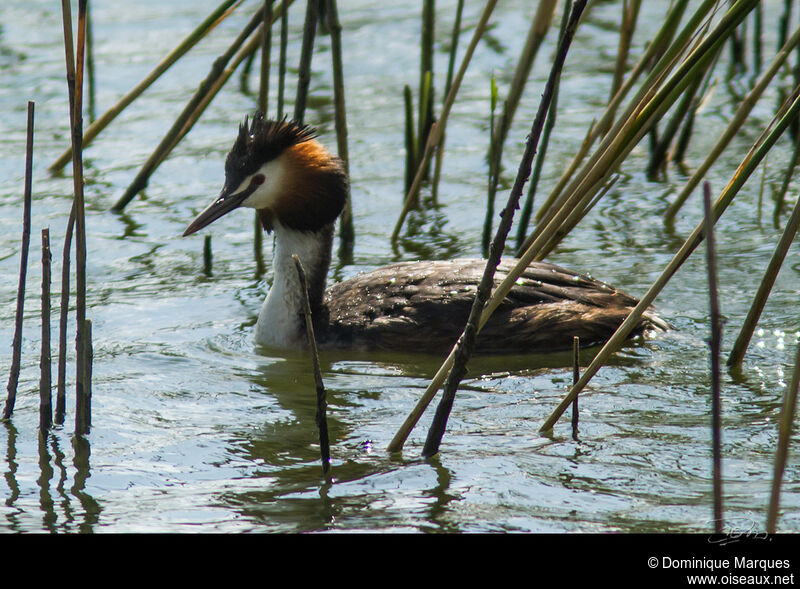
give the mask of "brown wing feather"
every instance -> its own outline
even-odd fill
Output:
[[[372,349],[442,352],[450,349],[464,328],[486,262],[477,258],[461,260],[399,263],[384,267],[332,286],[326,293],[329,323],[328,332],[323,334],[334,345],[360,346]],[[571,348],[573,335],[580,337],[583,345],[596,344],[607,340],[636,303],[636,299],[606,284],[548,263],[534,262],[522,275],[479,335],[477,347],[480,352],[549,351]],[[637,334],[649,327],[664,328],[664,322],[654,316],[647,316],[636,329]],[[495,278],[495,286],[506,276],[514,263],[502,262]]]

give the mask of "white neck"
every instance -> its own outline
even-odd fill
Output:
[[[326,226],[318,232],[305,232],[290,229],[276,222],[274,226],[275,236],[275,243],[273,255],[273,283],[260,311],[256,327],[256,343],[261,345],[282,348],[301,348],[307,346],[303,315],[302,292],[296,267],[291,255],[295,254],[299,257],[307,276],[312,312],[321,305],[330,261],[333,231],[333,225]]]

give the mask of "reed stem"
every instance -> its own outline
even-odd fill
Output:
[[[308,0],[306,7],[306,12],[298,76],[297,92],[294,108],[294,120],[301,124],[303,123],[307,100],[308,90],[310,83],[310,71],[318,17],[317,6],[318,0]]]
[[[580,380],[580,338],[576,336],[573,339],[573,387]],[[571,421],[572,425],[572,436],[574,441],[578,441],[579,409],[577,394],[572,404],[572,417]]]
[[[44,228],[42,232],[42,286],[41,315],[42,327],[39,388],[40,394],[39,429],[44,433],[50,429],[52,422],[51,370],[50,319],[51,306],[50,301],[51,271],[51,258],[49,228]]]
[[[319,434],[321,457],[323,472],[326,476],[330,468],[330,448],[326,412],[327,405],[326,398],[326,392],[322,378],[318,351],[314,331],[308,291],[307,277],[298,255],[292,255],[298,274],[302,291],[303,312],[309,347],[312,355],[313,369],[316,387],[317,405],[316,422]]]
[[[713,471],[714,523],[714,533],[722,533],[723,529],[722,463],[721,458],[721,413],[720,390],[720,358],[722,331],[718,293],[717,267],[711,203],[711,190],[710,185],[707,181],[704,185],[703,197],[705,216],[705,234],[711,332],[709,340],[711,375],[712,450]]]
[[[20,256],[20,271],[18,284],[15,319],[15,328],[12,346],[12,360],[7,387],[7,397],[3,412],[2,419],[9,419],[12,415],[15,403],[21,365],[21,357],[22,335],[24,304],[30,237],[31,215],[33,150],[34,115],[35,105],[33,101],[29,101],[27,107],[26,158],[23,194],[23,221],[22,240]]]
[[[798,390],[800,383],[800,343],[798,343],[794,367],[790,384],[785,389],[779,422],[779,437],[776,452],[772,485],[767,518],[767,532],[771,534],[776,532],[780,501],[780,495],[783,477],[788,459],[792,428],[796,413]]]

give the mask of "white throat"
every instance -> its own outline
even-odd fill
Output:
[[[321,304],[330,259],[333,231],[333,225],[328,225],[318,232],[306,232],[290,229],[277,222],[274,224],[275,242],[273,254],[273,283],[260,311],[256,327],[256,343],[265,346],[281,348],[302,348],[307,345],[302,302],[302,292],[296,266],[292,258],[295,253],[299,257],[307,276],[312,309]]]

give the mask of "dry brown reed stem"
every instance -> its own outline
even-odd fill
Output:
[[[522,244],[526,251],[519,257],[530,259],[542,259],[547,251],[542,248],[546,243],[550,249],[557,243],[552,240],[566,218],[585,215],[593,198],[639,142],[680,96],[697,73],[704,70],[713,59],[726,37],[745,16],[758,0],[740,0],[734,8],[730,10],[710,33],[695,44],[694,48],[677,66],[671,75],[667,76],[670,67],[659,70],[659,84],[652,84],[642,100],[631,105],[628,111],[614,126],[588,161],[543,217],[533,234]],[[689,37],[688,24],[678,38],[682,39]]]
[[[308,0],[306,10],[297,85],[297,89],[293,119],[302,125],[305,112],[310,78],[311,64],[318,17],[317,4],[319,0]]]
[[[259,9],[225,53],[215,60],[209,73],[195,92],[192,97],[159,144],[140,170],[130,185],[111,210],[119,212],[142,190],[147,186],[150,177],[171,151],[190,129],[199,116],[221,86],[218,83],[223,75],[226,66],[231,60],[239,49],[258,27],[262,24],[263,12]],[[251,39],[255,48],[260,45],[260,35],[253,35]]]
[[[52,419],[51,372],[50,320],[50,313],[51,309],[50,298],[51,270],[51,258],[49,229],[45,227],[42,231],[42,283],[41,316],[42,326],[40,366],[40,379],[39,386],[40,398],[39,425],[40,431],[45,432],[51,427]]]
[[[75,433],[78,435],[87,435],[91,428],[91,410],[92,388],[91,383],[93,356],[92,331],[92,321],[88,319],[84,319],[82,324],[79,328],[84,334],[82,341],[83,348],[82,353],[85,359],[83,366],[84,373],[83,378],[85,382],[85,388],[81,395],[78,396],[76,404],[75,427]]]
[[[555,86],[555,82],[562,68],[581,15],[586,5],[586,0],[578,0],[573,7],[568,26],[560,44],[532,126],[514,184],[509,194],[508,201],[501,215],[501,220],[491,247],[483,275],[464,330],[434,379],[415,409],[395,436],[389,447],[389,451],[400,451],[407,436],[443,381],[436,382],[440,374],[449,371],[443,394],[427,437],[423,452],[423,456],[431,456],[438,451],[458,385],[466,372],[466,364],[471,354],[478,334],[484,323],[484,306],[494,283],[494,275],[505,247],[505,243],[524,185],[530,174],[533,160]]]
[[[326,400],[326,392],[322,378],[318,352],[314,331],[308,291],[307,277],[298,255],[292,255],[298,274],[302,291],[301,295],[303,306],[303,311],[309,347],[312,355],[313,368],[316,388],[317,402],[316,422],[319,433],[322,466],[324,475],[328,473],[330,466],[330,451],[326,412],[327,405]]]
[[[702,241],[706,225],[702,221],[689,236],[659,277],[650,288],[585,370],[579,382],[571,388],[569,392],[540,428],[541,432],[550,430],[577,395],[590,381],[611,354],[616,352],[663,288],[685,261]],[[800,111],[800,96],[796,89],[791,106],[784,110],[778,122],[769,126],[755,143],[733,175],[728,184],[714,203],[713,218],[715,222],[720,218],[742,186],[793,119]],[[507,291],[498,287],[498,291],[504,295]]]
[[[83,142],[84,146],[88,146],[94,138],[114,120],[121,112],[143,93],[165,72],[181,57],[199,42],[206,35],[232,12],[244,0],[226,0],[174,49],[143,79],[117,102],[85,129]],[[51,172],[60,171],[71,159],[71,145],[49,167]]]
[[[458,92],[465,73],[477,45],[486,30],[489,18],[496,5],[498,0],[488,0],[475,29],[472,39],[466,51],[437,121],[432,126],[423,154],[413,181],[407,193],[402,210],[391,236],[391,243],[396,243],[400,230],[413,203],[414,196],[418,191],[424,176],[424,170],[441,141],[449,114]]]
[[[746,120],[757,102],[785,62],[792,51],[800,42],[800,27],[798,27],[782,47],[760,79],[740,103],[730,122],[715,144],[704,161],[697,169],[673,202],[667,209],[664,215],[665,224],[673,221],[676,215],[693,191],[701,182],[707,172],[736,135]]]
[[[766,270],[748,313],[728,358],[727,365],[733,368],[741,366],[746,351],[766,303],[791,245],[800,227],[800,196],[795,203],[791,216],[783,232]]]
[[[339,20],[336,0],[325,0],[328,29],[330,33],[334,90],[335,120],[337,143],[337,152],[344,165],[345,170],[349,178],[349,159],[348,140],[342,46],[342,26]],[[350,189],[348,184],[346,201],[340,221],[340,255],[351,254],[355,238]]]
[[[62,255],[59,336],[59,344],[57,374],[56,406],[54,420],[55,424],[63,424],[66,410],[66,364],[68,320],[70,289],[70,254],[75,222],[75,206],[73,201],[66,229]]]
[[[620,36],[614,73],[610,94],[610,99],[614,99],[613,98],[621,86],[624,76],[632,38],[636,27],[639,12],[641,4],[641,0],[624,0],[623,3]]]
[[[800,385],[800,342],[798,342],[794,367],[790,383],[785,389],[779,422],[779,435],[774,464],[774,468],[770,499],[768,509],[767,524],[766,528],[768,533],[776,533],[780,501],[780,495],[783,477],[788,457],[793,425],[797,404],[798,389]]]
[[[580,380],[580,338],[576,336],[573,339],[573,386]],[[578,441],[579,412],[578,397],[577,395],[572,404],[572,434],[573,440]]]
[[[67,80],[70,103],[73,170],[74,203],[75,213],[76,278],[76,408],[85,405],[85,396],[90,386],[88,380],[90,372],[87,363],[84,328],[86,309],[86,239],[84,206],[82,149],[83,139],[83,87],[85,52],[87,0],[79,0],[78,8],[77,47],[73,50],[70,0],[62,0],[62,14],[64,27]],[[79,424],[76,420],[76,434],[84,434],[89,432],[78,428]]]
[[[532,67],[540,46],[551,26],[558,0],[540,0],[531,23],[527,38],[516,67],[508,95],[503,104],[503,112],[499,118],[501,123],[493,132],[493,142],[497,151],[501,153],[504,142],[530,75]]]
[[[7,387],[7,397],[3,412],[2,419],[8,419],[13,414],[21,365],[22,334],[25,290],[30,239],[32,186],[33,145],[34,117],[35,106],[33,101],[29,101],[27,107],[26,158],[23,194],[23,222],[20,269],[17,296],[15,318],[15,328],[12,346],[12,360]]]
[[[711,204],[711,190],[709,182],[704,182],[703,199],[705,215],[705,231],[706,255],[709,295],[709,310],[711,333],[708,341],[710,350],[711,399],[712,427],[713,497],[714,529],[715,533],[722,533],[723,529],[722,463],[721,458],[721,410],[720,387],[720,359],[722,332],[718,294],[718,287],[717,268]]]

